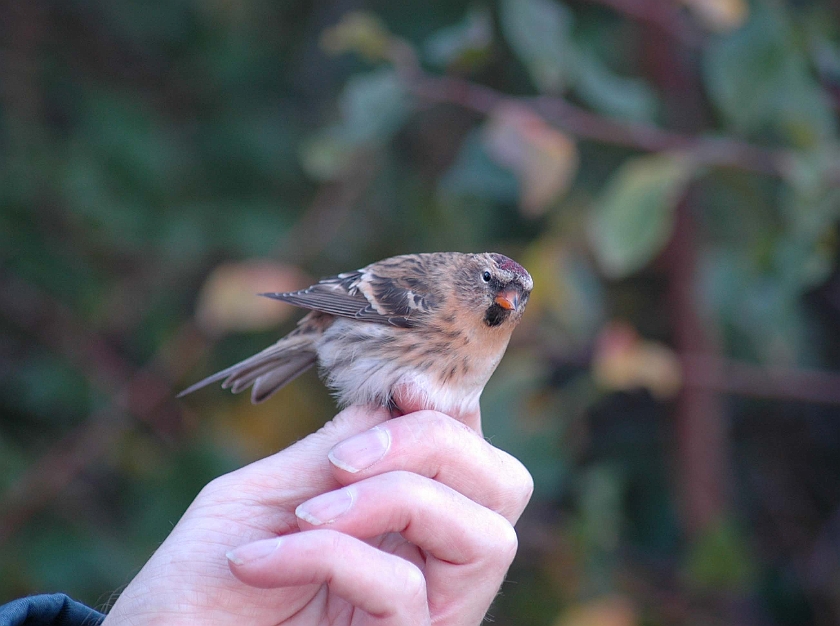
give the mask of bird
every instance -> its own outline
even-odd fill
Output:
[[[478,411],[480,395],[505,352],[513,330],[520,321],[534,284],[531,276],[519,263],[499,253],[438,252],[399,255],[376,262],[360,269],[325,278],[303,290],[281,293],[258,294],[311,310],[290,333],[257,354],[191,385],[177,396],[181,397],[220,380],[222,387],[238,393],[252,386],[251,401],[257,405],[317,363],[323,380],[333,392],[340,409],[350,405],[377,405],[389,408],[394,416],[426,408],[455,416]]]

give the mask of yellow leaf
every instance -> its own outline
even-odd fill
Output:
[[[489,155],[498,163],[512,170],[517,177],[521,186],[520,209],[528,216],[539,216],[546,211],[551,201],[568,189],[577,170],[578,156],[576,145],[572,139],[548,124],[545,120],[527,107],[510,103],[505,103],[498,106],[489,116],[484,135],[484,139]]]
[[[634,626],[639,623],[637,612],[633,604],[628,598],[618,595],[612,595],[574,606],[568,610],[555,622],[555,626]]]
[[[291,291],[306,287],[311,282],[302,271],[293,266],[265,260],[251,260],[242,262],[224,264],[217,267],[206,280],[199,293],[196,317],[198,325],[208,334],[221,334],[232,331],[253,331],[269,329],[289,317],[296,308],[275,300],[259,297],[258,293]]]
[[[601,332],[597,341],[592,370],[595,380],[604,388],[611,391],[647,388],[654,397],[665,400],[676,396],[682,386],[682,375],[680,361],[673,351],[662,343],[642,339],[631,325],[623,322],[611,322]]]
[[[747,0],[681,0],[695,15],[704,26],[710,30],[722,33],[737,29],[746,22],[749,12]]]
[[[339,54],[347,52],[354,52],[371,61],[386,59],[391,39],[390,33],[380,19],[374,14],[363,11],[351,11],[342,16],[338,24],[325,30],[321,35],[320,42],[322,49],[331,54]]]

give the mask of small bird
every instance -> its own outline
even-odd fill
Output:
[[[262,402],[317,362],[323,379],[334,392],[339,405],[382,405],[396,414],[422,409],[431,409],[455,416],[476,411],[483,388],[502,358],[513,330],[520,320],[534,284],[531,277],[521,265],[498,253],[470,254],[451,252],[400,255],[374,263],[358,270],[323,279],[307,289],[285,293],[259,294],[311,310],[298,324],[297,328],[268,348],[185,389],[179,397],[223,379],[222,387],[237,393],[252,385],[252,403]]]

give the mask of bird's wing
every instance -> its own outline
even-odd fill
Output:
[[[412,258],[419,255],[407,255],[373,264],[363,269],[327,278],[304,290],[286,293],[265,293],[261,295],[287,302],[300,307],[316,310],[338,316],[408,328],[416,326],[421,318],[436,304],[422,266],[414,263]]]

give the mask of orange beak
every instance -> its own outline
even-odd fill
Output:
[[[504,309],[509,310],[513,310],[517,308],[519,301],[519,292],[515,289],[509,289],[499,293],[495,298],[494,302]]]

